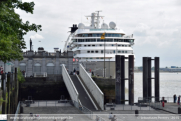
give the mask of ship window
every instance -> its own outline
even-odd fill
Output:
[[[88,45],[83,45],[86,47]]]
[[[118,40],[116,39],[114,39],[114,42],[118,42]]]
[[[88,34],[83,34],[83,37],[88,37]]]
[[[124,45],[121,46],[124,47]]]
[[[91,53],[94,53],[94,51],[91,51]]]
[[[124,53],[124,51],[121,52]]]
[[[98,51],[95,51],[95,53],[98,53]]]
[[[88,37],[92,37],[92,34],[88,34]]]
[[[103,53],[103,50],[101,50],[101,53]]]
[[[95,58],[98,59],[100,58]]]
[[[87,45],[90,47],[92,45]]]
[[[86,42],[90,42],[90,39],[86,39]]]
[[[134,42],[134,40],[129,40],[129,42]]]
[[[96,34],[93,34],[93,37],[96,37]]]
[[[120,35],[119,33],[119,37],[122,37],[121,33]]]
[[[124,52],[127,53],[127,51]]]
[[[96,39],[91,39],[91,42],[96,42]]]
[[[124,46],[127,47],[127,45]]]
[[[82,37],[82,34],[79,34],[78,37]]]
[[[101,59],[103,59],[102,57]]]
[[[118,53],[121,53],[121,51],[118,51]]]
[[[87,51],[87,53],[90,53],[90,51]]]
[[[91,45],[94,46],[96,45]]]
[[[102,46],[102,44],[99,45]]]
[[[102,40],[98,39],[97,38],[97,42],[100,42]]]
[[[112,46],[114,46],[113,43]]]
[[[115,50],[113,50],[113,53],[115,53]]]
[[[128,46],[131,47],[131,45]]]
[[[108,34],[108,37],[111,37],[111,34]]]
[[[92,59],[91,57],[90,59]]]
[[[120,46],[122,45],[117,45]]]

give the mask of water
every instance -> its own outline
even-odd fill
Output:
[[[174,94],[179,95],[181,95],[181,73],[160,73],[160,97],[173,97]],[[134,99],[136,103],[138,99],[138,97],[143,97],[143,90],[142,83],[143,77],[142,73],[134,73],[135,78],[134,87],[135,96]],[[128,83],[126,80],[126,99],[128,99]],[[152,96],[154,96],[154,79],[152,79]],[[152,77],[154,77],[154,73],[152,73]]]

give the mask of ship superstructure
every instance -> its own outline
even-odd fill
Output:
[[[72,35],[68,45],[65,46],[67,46],[69,50],[73,50],[74,52],[74,58],[78,58],[79,62],[90,61],[104,61],[104,57],[105,57],[105,61],[115,61],[115,55],[125,55],[125,57],[128,57],[128,55],[134,55],[132,46],[134,45],[134,40],[133,35],[127,36],[125,34],[123,30],[117,28],[115,23],[110,21],[109,26],[105,23],[102,23],[101,27],[100,24],[100,18],[105,16],[100,16],[99,13],[101,11],[97,11],[97,13],[92,13],[91,16],[85,16],[87,17],[91,17],[91,24],[90,26],[86,26],[82,23],[78,23],[78,28]],[[103,33],[105,33],[105,39],[100,39]],[[104,52],[105,50],[105,54],[104,56]]]

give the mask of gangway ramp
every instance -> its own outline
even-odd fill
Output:
[[[82,83],[77,75],[74,75],[70,76],[67,71],[67,68],[66,70],[64,63],[62,66],[62,73],[63,79],[68,91],[71,98],[71,100],[75,101],[79,103],[78,105],[80,106],[82,105],[84,107],[88,108],[88,109],[93,111],[98,110],[98,109],[88,92]]]
[[[93,100],[91,100],[89,95],[87,91],[86,93],[86,89],[85,89],[76,75],[70,75],[71,78],[73,83],[74,83],[75,86],[79,94],[79,99],[82,105],[93,111],[97,110],[95,106],[96,105],[92,103],[94,103]]]

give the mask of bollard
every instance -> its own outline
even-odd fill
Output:
[[[139,113],[138,110],[135,110],[135,116],[137,117]]]
[[[178,114],[181,114],[181,108],[179,106],[178,109]]]

